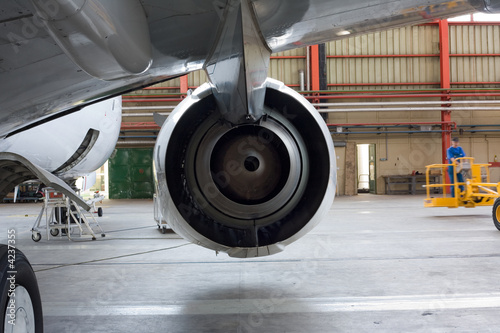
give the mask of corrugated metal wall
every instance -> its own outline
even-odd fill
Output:
[[[188,74],[188,78],[189,86],[197,87],[208,81],[207,75],[206,75],[205,71],[201,70],[200,70]]]
[[[337,85],[345,85],[346,89],[359,90],[367,86],[348,87],[354,84],[376,84],[391,83],[386,86],[377,86],[376,89],[394,89],[394,83],[398,89],[404,88],[413,89],[415,85],[405,85],[405,83],[421,83],[436,84],[440,81],[439,72],[439,42],[438,25],[429,25],[408,27],[373,33],[332,42],[326,44],[328,74],[328,83],[331,89],[338,89]],[[450,25],[450,54],[500,54],[500,25]],[[451,60],[452,82],[500,82],[500,57],[474,56],[457,57],[452,55]],[[296,87],[299,83],[299,70],[306,70],[306,47],[274,54],[270,63],[269,76]],[[208,80],[204,71],[198,71],[188,74],[189,87],[197,87]],[[160,84],[155,87],[179,87],[181,81],[177,78]],[[153,90],[141,91],[134,94],[151,94],[159,92]],[[297,57],[283,59],[278,57]],[[169,92],[179,92],[174,89]]]
[[[452,55],[457,54],[500,54],[500,26],[486,25],[450,25],[450,52]],[[486,56],[452,56],[450,62],[451,82],[500,82],[500,57]]]
[[[439,39],[437,26],[415,26],[378,32],[328,43],[327,48],[327,55],[334,57],[328,59],[328,83],[336,85],[398,83],[403,85],[396,87],[410,89],[415,87],[405,86],[404,83],[439,83]],[[339,86],[344,89],[355,90],[366,89],[366,86]],[[373,89],[395,89],[393,85],[374,86]],[[409,57],[390,57],[394,55],[405,55]],[[410,55],[428,55],[426,56],[414,57]],[[329,89],[336,90],[338,86],[334,86]]]
[[[296,88],[300,84],[300,80],[299,71],[301,70],[306,71],[306,48],[297,49],[273,54],[272,57],[277,57],[271,59],[270,63],[270,67],[268,72],[268,76],[283,82],[288,85]],[[285,57],[283,58],[278,58],[280,57]],[[286,57],[291,57],[289,58],[284,58]]]
[[[436,24],[390,30],[352,38],[327,44],[327,55],[332,56],[327,59],[329,89],[338,91],[355,90],[395,90],[413,92],[420,89],[440,88],[439,28]],[[449,31],[450,53],[450,69],[452,88],[478,88],[497,87],[500,78],[500,25],[458,25],[450,24]],[[441,134],[391,135],[387,137],[374,135],[333,135],[334,140],[361,143],[376,143],[377,153],[384,160],[377,160],[377,173],[378,193],[384,193],[384,184],[383,175],[394,174],[407,174],[417,171],[424,172],[425,165],[441,162]],[[384,112],[384,106],[380,106],[381,112],[346,112],[329,114],[329,123],[368,123],[430,121],[440,121],[440,111]],[[461,143],[469,156],[473,156],[480,162],[490,162],[498,152],[499,135],[494,133],[473,133],[461,136]],[[500,124],[500,113],[490,111],[464,111],[452,111],[452,120],[459,125],[474,124]],[[433,98],[388,99],[363,99],[336,99],[330,101],[335,102],[403,101],[428,100]],[[499,170],[493,169],[491,174],[495,182],[499,180]],[[471,96],[457,99],[481,99],[489,97]],[[496,54],[496,56],[470,56],[470,54]],[[342,156],[340,156],[340,177],[342,177]],[[395,57],[391,55],[407,55],[407,57]],[[467,56],[454,56],[460,53]],[[493,84],[480,84],[488,81]],[[337,153],[344,154],[341,148]],[[344,56],[355,56],[349,59]]]
[[[343,99],[330,99],[329,102],[349,102],[353,103],[428,100],[441,100],[440,95],[416,98],[414,94],[423,91],[438,93],[440,86],[440,68],[439,27],[437,23],[389,30],[350,38],[326,44],[328,89]],[[481,90],[476,88],[498,87],[500,79],[500,26],[496,24],[465,24],[449,23],[451,90],[457,92],[456,88],[475,88],[473,93]],[[416,170],[422,171],[425,165],[441,161],[441,133],[422,134],[378,135],[333,134],[334,140],[362,143],[376,143],[377,154],[386,160],[377,162],[378,188],[383,192],[383,179],[379,176],[390,173],[407,173]],[[426,111],[422,110],[395,112],[384,111],[385,105],[379,105],[379,112],[351,112],[329,113],[328,123],[431,122],[441,121],[440,111]],[[306,61],[307,48],[273,54],[270,62],[269,75],[298,90],[300,70],[308,71]],[[490,161],[497,152],[499,136],[494,134],[473,133],[463,137],[462,143],[468,152],[484,162]],[[157,85],[174,89],[143,90],[133,94],[146,95],[163,94],[164,101],[158,103],[150,102],[128,102],[125,106],[175,106],[181,97],[166,94],[180,92],[180,78]],[[452,112],[452,120],[460,126],[466,124],[500,124],[500,114],[489,110],[479,111],[456,110]],[[190,88],[197,87],[208,80],[204,70],[188,74],[188,84]],[[393,99],[385,97],[384,91],[406,95],[406,99]],[[368,94],[336,94],[343,91],[375,91]],[[457,99],[498,99],[498,97],[480,97],[476,95]],[[169,111],[165,108],[156,110],[147,109],[141,112]],[[153,121],[136,117],[126,121]],[[126,112],[140,112],[134,109]]]
[[[158,94],[164,92],[179,92],[178,86],[179,88],[180,84],[180,78],[177,78],[170,80],[152,86],[157,88],[159,87],[163,87],[178,88],[176,89],[166,89],[165,91],[153,89],[151,90],[144,89],[140,90],[134,92],[134,94],[144,95],[153,94]]]
[[[417,88],[428,88],[433,87],[440,82],[439,59],[439,36],[438,25],[429,25],[406,27],[368,34],[328,43],[326,45],[327,59],[327,81],[331,90],[359,90],[368,87],[375,89],[416,89],[415,85],[405,85],[405,83],[423,83]],[[457,57],[453,54],[500,54],[500,25],[450,25],[451,82],[500,82],[500,57],[474,56]],[[299,84],[299,70],[306,70],[306,47],[289,51],[273,54],[268,75],[296,88]],[[204,71],[197,71],[188,74],[189,87],[197,87],[208,80]],[[179,78],[156,85],[158,87],[180,87]],[[137,94],[153,94],[159,91],[149,90]],[[179,92],[174,89],[167,92]]]

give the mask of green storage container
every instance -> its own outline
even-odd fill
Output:
[[[109,195],[110,199],[134,199],[153,198],[154,190],[154,182],[152,161],[153,149],[125,148],[119,148],[116,153],[109,161]]]

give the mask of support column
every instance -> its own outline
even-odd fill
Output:
[[[439,20],[439,34],[440,56],[440,81],[442,89],[449,89],[441,91],[447,94],[447,96],[442,96],[441,99],[443,102],[442,107],[450,107],[449,103],[450,99],[449,95],[451,86],[450,79],[450,64],[449,41],[449,26],[447,20]],[[442,164],[446,163],[446,150],[451,144],[451,124],[442,124]],[[451,122],[451,111],[441,111],[441,121],[446,122]]]
[[[311,90],[316,91],[311,95],[316,96],[320,96],[320,93],[317,91],[322,91],[327,89],[326,66],[326,47],[324,43],[319,45],[315,45],[310,47],[310,57],[311,61],[310,65],[311,81]],[[310,103],[320,103],[323,101],[318,98],[314,98]],[[327,120],[328,113],[321,113],[322,117]]]
[[[449,41],[449,26],[447,20],[439,20],[439,35],[440,57],[440,78],[441,88],[446,90],[442,90],[442,93],[446,93],[446,96],[442,96],[441,99],[443,103],[441,107],[449,107],[450,96],[449,96],[451,84],[450,81],[450,64]],[[441,112],[441,121],[449,123],[442,125],[442,163],[447,164],[447,150],[451,143],[451,123],[451,111],[446,110]],[[451,183],[447,172],[443,177],[444,181],[446,178],[446,183]],[[450,193],[450,189],[448,188],[443,189],[446,193]]]
[[[180,93],[183,94],[187,94],[188,88],[188,76],[186,75],[180,77]]]
[[[352,142],[348,142],[346,146],[345,165],[345,191],[344,195],[349,196],[357,195],[357,178],[356,155],[356,143]]]
[[[319,47],[319,78],[320,84],[319,84],[321,92],[322,91],[326,91],[327,89],[327,63],[326,48],[326,44],[320,44]],[[324,120],[328,123],[328,113],[324,112],[320,112],[320,114]],[[320,103],[323,103],[327,101],[321,98]],[[325,107],[320,107],[320,109],[321,109]]]
[[[310,52],[311,62],[310,66],[311,80],[311,90],[314,91],[319,91],[320,89],[320,75],[319,54],[319,45],[312,45],[314,46],[310,46]],[[312,102],[315,103],[315,101]]]

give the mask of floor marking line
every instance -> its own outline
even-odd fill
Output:
[[[317,298],[239,299],[187,301],[177,301],[173,304],[165,303],[146,303],[130,305],[113,303],[108,302],[94,305],[84,305],[75,307],[74,303],[54,302],[43,303],[45,316],[127,316],[174,315],[217,315],[261,313],[266,314],[305,313],[359,312],[390,311],[436,311],[456,309],[475,309],[500,307],[500,294],[473,294],[471,295],[421,295],[374,297]]]

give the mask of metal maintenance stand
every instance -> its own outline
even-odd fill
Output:
[[[154,194],[154,218],[157,224],[159,230],[164,234],[168,231],[166,230],[171,230],[171,229],[168,225],[161,212],[161,205],[160,198],[156,195],[158,194]]]
[[[74,228],[78,228],[80,237],[87,235],[91,236],[91,240],[96,240],[96,236],[91,226],[92,225],[96,226],[101,231],[101,237],[105,237],[103,230],[91,212],[86,212],[74,201],[65,195],[50,188],[45,188],[45,194],[44,203],[40,212],[32,228],[32,237],[33,241],[37,242],[41,240],[41,230],[46,229],[47,240],[50,240],[50,236],[56,236],[63,234],[62,230],[66,230],[67,239],[73,240],[71,235]],[[95,204],[96,198],[87,203],[90,205]],[[45,219],[45,223],[41,222]]]

